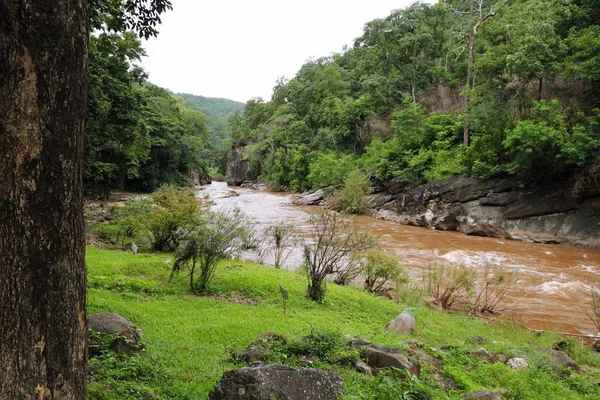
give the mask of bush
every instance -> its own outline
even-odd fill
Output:
[[[344,187],[335,191],[327,200],[327,207],[333,210],[346,213],[353,214],[364,212],[369,207],[368,196],[371,192],[370,182],[367,177],[357,170],[355,170],[349,174],[344,184]]]
[[[296,239],[293,233],[294,225],[285,221],[281,221],[265,227],[264,234],[268,243],[267,245],[273,253],[274,261],[274,266],[279,269],[283,264],[289,255],[290,254],[289,247],[295,243]]]
[[[318,216],[314,216],[310,220],[313,236],[313,240],[304,246],[304,256],[308,282],[308,289],[307,294],[310,299],[320,302],[324,300],[325,290],[325,280],[328,275],[337,273],[345,269],[348,265],[350,257],[353,253],[366,250],[374,246],[375,240],[369,233],[357,231],[350,222],[338,213],[328,211]]]
[[[176,249],[187,234],[195,229],[200,225],[203,206],[205,205],[197,198],[194,189],[184,188],[177,188],[170,186],[166,186],[161,188],[152,195],[153,205],[152,211],[145,216],[144,226],[148,232],[152,247],[157,251],[173,251]]]
[[[228,212],[220,212],[206,211],[202,219],[202,224],[186,235],[185,244],[178,250],[172,272],[172,276],[187,265],[190,269],[190,287],[193,292],[206,293],[218,265],[222,260],[231,258],[244,248],[249,230],[250,220],[238,209]]]
[[[503,301],[506,297],[508,291],[517,281],[516,271],[507,269],[501,266],[486,264],[482,270],[479,281],[479,287],[473,306],[473,311],[482,313],[486,312],[494,314],[505,310],[500,308]]]
[[[115,208],[114,213],[116,217],[116,222],[119,227],[119,231],[117,235],[117,241],[121,236],[122,244],[123,246],[125,238],[132,238],[138,230],[143,227],[143,222],[152,210],[152,200],[147,198],[142,198],[140,199],[130,199],[125,202],[124,206]]]
[[[408,281],[407,276],[404,270],[396,256],[389,255],[380,250],[373,249],[366,252],[366,256],[360,260],[361,268],[362,272],[366,277],[364,286],[367,291],[374,292],[382,290],[387,285],[391,283],[399,285]]]
[[[318,155],[309,165],[309,174],[307,178],[309,183],[313,189],[317,189],[327,187],[341,187],[350,173],[355,169],[354,158],[350,155],[342,155],[333,152]]]
[[[466,300],[472,293],[475,283],[475,273],[463,265],[453,265],[439,264],[434,266],[430,266],[429,270],[425,273],[424,278],[427,291],[443,309],[449,309],[458,301]]]

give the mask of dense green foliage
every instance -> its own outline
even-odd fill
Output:
[[[204,114],[198,111],[184,107],[184,100],[173,96],[167,91],[147,82],[144,73],[136,64],[144,54],[141,43],[132,32],[102,33],[90,37],[88,114],[85,139],[84,182],[88,192],[105,197],[111,189],[122,189],[151,191],[164,184],[185,184],[190,171],[206,170],[206,162],[201,156],[201,151],[208,143],[208,131]]]
[[[305,297],[307,282],[302,275],[248,263],[224,262],[217,270],[212,285],[219,296],[190,296],[187,277],[181,277],[168,284],[172,254],[133,254],[88,248],[86,258],[88,269],[88,309],[90,313],[118,312],[141,329],[146,352],[140,356],[127,357],[104,352],[90,360],[89,399],[204,399],[225,371],[243,365],[230,357],[231,350],[245,349],[261,333],[272,332],[287,338],[269,354],[271,361],[299,367],[298,354],[311,354],[315,366],[341,373],[344,379],[345,399],[397,399],[412,391],[426,393],[435,399],[460,399],[464,392],[483,389],[503,390],[507,399],[597,399],[599,394],[596,383],[600,378],[600,357],[574,341],[563,341],[563,346],[582,368],[582,375],[566,371],[554,372],[544,351],[562,338],[551,334],[532,334],[510,323],[491,323],[458,315],[436,311],[418,305],[413,311],[417,319],[417,330],[411,335],[399,336],[384,329],[384,325],[407,307],[351,287],[329,286],[326,304],[315,303]],[[339,346],[343,335],[350,335],[383,345],[395,347],[422,361],[421,380],[406,381],[382,374],[372,378],[359,373],[345,363],[357,355]],[[528,355],[531,368],[515,370],[502,363],[491,363],[468,354],[482,347],[493,353]],[[282,312],[279,284],[283,284],[289,293],[286,317]],[[441,378],[452,378],[459,387],[454,390],[444,391],[438,382]]]
[[[297,190],[340,185],[357,165],[381,180],[393,178],[412,185],[462,174],[483,178],[501,175],[516,175],[528,181],[542,182],[585,174],[589,167],[599,163],[600,126],[597,119],[600,106],[600,74],[598,54],[600,50],[599,2],[595,0],[518,0],[506,2],[486,0],[476,1],[471,26],[477,25],[477,35],[472,37],[474,62],[471,68],[475,82],[470,90],[465,89],[469,54],[466,36],[471,1],[446,0],[433,5],[418,3],[366,24],[363,35],[341,53],[307,62],[293,78],[279,80],[270,102],[255,98],[247,103],[243,114],[232,116],[229,121],[234,143],[246,144],[245,153],[250,162],[251,178],[259,178],[273,186]],[[469,126],[471,145],[465,149],[463,139],[466,119]],[[469,97],[469,107],[465,108],[465,95]],[[488,9],[498,11],[487,17]]]

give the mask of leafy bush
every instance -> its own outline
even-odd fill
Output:
[[[367,251],[366,256],[360,260],[362,272],[366,277],[364,286],[367,291],[374,292],[382,290],[387,285],[391,283],[399,285],[408,281],[407,276],[404,270],[396,256],[389,255],[380,250],[372,249]]]
[[[475,283],[475,273],[464,265],[440,264],[434,266],[430,266],[428,271],[424,274],[424,279],[427,292],[444,309],[449,309],[458,301],[466,300],[472,293]]]
[[[333,210],[346,213],[353,214],[364,212],[369,207],[368,196],[371,192],[370,182],[368,178],[357,169],[349,174],[344,184],[343,188],[336,190],[326,201],[327,207]]]
[[[218,265],[222,260],[231,258],[243,249],[249,232],[249,219],[238,208],[228,212],[218,212],[208,211],[204,213],[201,224],[186,235],[185,244],[179,248],[172,270],[172,276],[186,266],[190,267],[190,287],[193,292],[206,293]]]
[[[307,178],[309,183],[313,189],[317,189],[327,187],[341,187],[350,173],[355,169],[354,158],[350,155],[342,155],[332,152],[318,155],[309,165],[309,173]]]
[[[144,226],[149,233],[149,237],[153,248],[158,251],[173,251],[176,249],[187,234],[195,229],[200,225],[204,204],[196,197],[196,193],[192,189],[186,188],[177,188],[170,186],[163,186],[152,195],[153,205],[153,209],[145,217]]]
[[[117,236],[122,238],[122,245],[126,237],[127,238],[133,237],[138,230],[143,227],[143,222],[147,216],[152,210],[152,200],[147,198],[141,198],[139,199],[130,199],[125,202],[124,206],[115,208],[114,213],[116,217],[116,222],[119,227],[119,232]]]

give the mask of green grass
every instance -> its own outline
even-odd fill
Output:
[[[171,285],[167,283],[173,256],[169,254],[132,254],[119,251],[100,250],[89,247],[87,251],[88,279],[88,313],[117,312],[137,325],[142,330],[142,339],[147,348],[146,356],[124,359],[108,354],[90,361],[92,376],[89,387],[90,399],[145,399],[150,392],[158,399],[204,399],[223,372],[239,366],[230,359],[230,350],[245,348],[261,332],[275,332],[295,340],[316,331],[336,332],[366,339],[374,343],[406,349],[418,346],[427,353],[444,361],[441,371],[424,364],[421,381],[402,384],[397,379],[388,377],[368,378],[346,368],[330,367],[344,376],[347,399],[362,398],[378,399],[397,398],[406,387],[425,391],[435,398],[459,398],[464,391],[483,389],[504,389],[506,399],[598,399],[600,395],[596,382],[600,381],[600,356],[569,340],[566,345],[571,356],[579,362],[584,372],[580,375],[567,373],[558,374],[549,367],[549,361],[542,349],[552,347],[560,338],[553,335],[534,335],[518,327],[501,323],[489,324],[480,320],[431,310],[419,305],[413,311],[417,318],[417,331],[405,337],[385,331],[384,325],[406,307],[356,289],[328,284],[325,304],[316,304],[305,297],[306,283],[305,276],[249,263],[231,261],[221,264],[210,287],[222,296],[249,299],[260,305],[238,304],[213,298],[189,295],[187,277],[181,274]],[[531,370],[512,370],[504,364],[492,364],[471,358],[467,352],[481,347],[493,352],[522,351],[530,356]],[[445,393],[434,383],[440,377],[452,377],[459,386],[459,391]],[[289,292],[287,317],[283,315],[279,283]],[[477,344],[476,335],[485,338],[485,344]]]

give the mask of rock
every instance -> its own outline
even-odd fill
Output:
[[[380,290],[373,292],[373,294],[378,297],[383,297],[388,299],[393,300],[393,296],[391,295],[390,291],[386,290]]]
[[[455,381],[451,378],[445,378],[438,381],[437,382],[440,387],[445,391],[457,390],[458,386]]]
[[[581,370],[577,363],[566,353],[562,351],[552,350],[547,350],[547,352],[551,357],[553,361],[554,366],[559,369],[562,368],[567,368],[579,373]]]
[[[296,197],[291,202],[296,205],[317,205],[327,197],[331,192],[331,190],[327,188],[323,188],[311,193],[306,193]]]
[[[506,363],[508,366],[514,369],[526,369],[530,368],[526,360],[522,358],[510,358]]]
[[[493,362],[494,355],[482,347],[481,349],[471,352],[471,355],[477,358],[479,358],[491,363]]]
[[[416,327],[416,319],[412,312],[408,310],[403,311],[385,326],[387,329],[400,334],[407,334],[413,331]]]
[[[248,364],[252,364],[260,361],[264,361],[266,354],[265,350],[261,349],[251,349],[253,348],[245,350],[231,352],[233,353],[231,355],[234,360],[240,360],[245,362]]]
[[[242,143],[238,143],[227,156],[227,184],[231,186],[240,186],[244,181],[248,179],[249,161],[245,158],[243,154],[243,150],[246,145]]]
[[[138,331],[135,325],[127,320],[119,314],[115,313],[100,313],[98,314],[93,314],[88,316],[88,328],[103,334],[111,334],[120,335],[123,333],[130,332],[131,329]]]
[[[530,188],[525,187],[514,178],[497,178],[486,180],[480,180],[464,177],[457,177],[428,183],[411,190],[395,181],[384,182],[373,186],[381,189],[369,198],[372,209],[367,213],[376,218],[406,225],[420,226],[438,230],[457,230],[468,235],[487,236],[544,243],[562,243],[581,246],[600,247],[600,215],[597,211],[600,207],[600,187],[595,188],[578,197],[573,195],[573,182],[556,182],[548,185]]]
[[[116,313],[102,313],[98,314],[93,314],[88,316],[88,329],[93,330],[103,335],[110,334],[117,336],[110,346],[111,350],[120,354],[133,354],[141,351],[145,348],[141,343],[141,333],[135,325]],[[101,349],[94,348],[90,345],[89,350],[90,355],[96,355]]]
[[[189,174],[188,179],[191,184],[195,186],[198,186],[207,185],[213,182],[210,176],[206,171],[202,170],[198,170],[196,171],[191,171]]]
[[[372,376],[373,374],[373,372],[370,366],[363,361],[358,360],[355,365],[358,371],[365,374],[365,375]]]
[[[463,399],[468,400],[502,400],[502,395],[496,392],[494,392],[486,390],[477,390],[479,391],[474,391],[463,394]]]
[[[396,349],[387,348],[373,345],[369,345],[362,348],[361,355],[367,360],[367,364],[371,367],[374,373],[376,373],[382,370],[391,368],[391,367],[409,372],[413,376],[420,377],[420,365],[417,361],[410,359],[402,354]]]
[[[313,369],[306,369],[298,371],[288,367],[276,365],[262,365],[254,367],[247,367],[225,372],[221,380],[216,384],[208,398],[212,400],[240,400],[244,399],[270,400],[274,398],[280,400],[334,400],[341,397],[343,390],[343,381],[341,376],[337,374]]]
[[[136,255],[137,255],[138,250],[138,246],[134,243],[131,243],[131,249],[133,254]]]
[[[507,362],[508,358],[505,354],[501,353],[499,353],[493,356],[495,357],[493,358],[494,362],[505,364]]]

